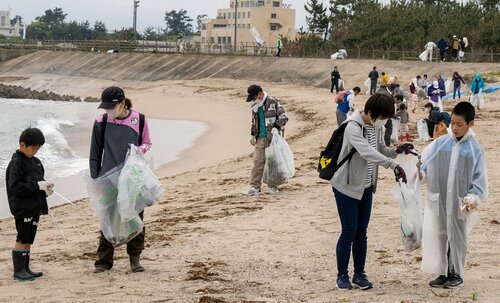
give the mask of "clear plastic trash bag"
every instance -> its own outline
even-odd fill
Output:
[[[399,187],[394,188],[392,192],[394,197],[398,202],[400,207],[401,231],[402,242],[406,251],[410,252],[420,247],[422,242],[422,211],[420,195],[420,184],[417,166],[418,158],[412,155],[404,155],[400,157],[399,164],[405,171],[407,175],[407,183],[400,182]]]
[[[121,218],[117,201],[118,193],[118,180],[124,164],[121,164],[100,177],[93,179],[87,175],[87,189],[91,204],[96,214],[102,232],[104,236],[112,245],[116,247],[126,243],[142,232],[144,225],[142,221],[138,215],[129,220],[124,222]]]
[[[484,97],[482,92],[477,93],[479,94],[474,94],[470,95],[470,103],[475,107],[482,109],[484,106]]]
[[[368,88],[367,89],[366,94],[368,95],[370,94],[371,80],[369,77],[366,81],[365,79],[364,86]]]
[[[294,176],[295,172],[295,167],[293,158],[293,154],[288,144],[283,137],[274,131],[271,143],[265,150],[266,161],[263,174],[263,183],[264,183],[270,186],[277,186],[288,182],[288,179]]]
[[[426,122],[424,119],[420,119],[417,123],[417,129],[419,138],[419,142],[425,142],[430,140],[430,137],[428,131],[428,127]]]
[[[159,181],[149,167],[140,150],[137,146],[131,145],[129,154],[121,171],[118,181],[118,193],[117,200],[122,221],[128,221],[136,216],[147,207],[156,203],[157,199],[163,195],[164,190]]]

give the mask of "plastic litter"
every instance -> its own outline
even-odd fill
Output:
[[[273,132],[273,137],[270,145],[265,149],[266,161],[263,174],[263,183],[267,184],[270,186],[277,186],[288,182],[289,179],[295,175],[295,167],[293,158],[293,154],[288,144],[284,138],[276,132]]]
[[[419,142],[425,142],[430,140],[430,137],[428,131],[428,127],[426,122],[424,119],[420,119],[417,123],[417,129],[419,138]]]

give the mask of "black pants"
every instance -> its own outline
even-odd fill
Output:
[[[430,138],[433,138],[434,132],[434,130],[436,123],[433,122],[428,119],[425,119],[428,129],[428,131]]]
[[[387,123],[385,125],[384,141],[387,146],[390,146],[391,144],[391,137],[393,129],[392,120],[393,119],[388,119]]]
[[[101,231],[100,235],[99,244],[97,251],[98,258],[95,262],[95,267],[104,267],[111,270],[114,260],[113,254],[115,249],[113,245],[105,238]],[[142,232],[127,243],[127,254],[130,256],[139,256],[142,252],[144,248],[145,234],[145,226]],[[143,220],[144,210],[139,215],[142,221]]]
[[[445,58],[445,55],[446,51],[444,50],[440,50],[440,59],[442,62]]]
[[[276,54],[277,57],[280,57],[281,49],[282,48],[278,48]]]
[[[371,80],[370,93],[370,95],[372,95],[376,92],[377,86],[377,80]]]
[[[334,86],[337,93],[339,92],[339,81],[338,79],[334,80],[332,78],[331,85],[331,90],[332,94],[333,92]]]
[[[455,58],[456,59],[458,55],[458,49],[453,49],[452,52],[453,58]]]

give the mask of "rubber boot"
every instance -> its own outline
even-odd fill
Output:
[[[403,142],[403,135],[399,135],[399,139],[398,137],[399,142]]]
[[[41,272],[34,272],[29,268],[30,258],[30,251],[28,251],[26,255],[25,269],[27,273],[35,277],[36,278],[40,277],[44,274]]]
[[[411,139],[411,137],[409,133],[406,133],[406,140],[409,142],[413,141]]]
[[[27,251],[23,250],[12,250],[12,257],[13,261],[14,273],[13,275],[14,279],[21,281],[30,281],[34,280],[34,276],[27,273],[25,269],[26,257]]]
[[[132,272],[141,272],[145,271],[145,268],[139,263],[140,257],[141,256],[129,256],[130,264]]]

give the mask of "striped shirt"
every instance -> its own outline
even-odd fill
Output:
[[[367,139],[370,146],[376,148],[376,137],[375,128],[372,126],[368,126],[367,124],[366,129]],[[365,188],[369,188],[372,184],[372,179],[373,175],[374,165],[372,162],[368,161],[367,164],[367,175],[365,181]]]

